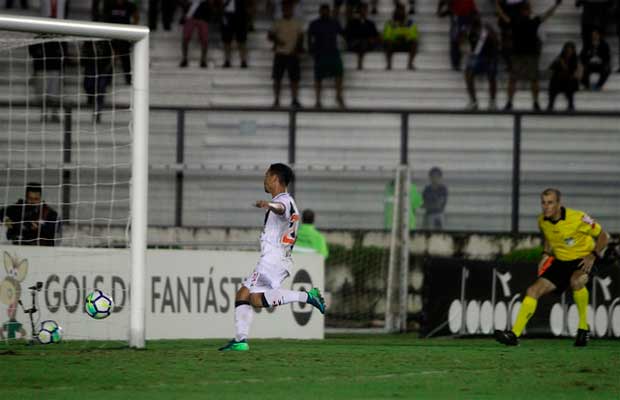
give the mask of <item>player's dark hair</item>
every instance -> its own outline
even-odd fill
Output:
[[[310,209],[307,209],[302,212],[302,223],[305,224],[313,224],[315,219],[315,215],[314,211]]]
[[[547,188],[542,192],[541,196],[547,196],[551,194],[555,194],[556,196],[557,201],[560,202],[561,198],[561,191],[555,188]]]
[[[29,182],[28,184],[27,182],[26,191],[25,189],[26,194],[29,193],[37,193],[41,194],[42,192],[42,188],[40,183],[34,182]]]
[[[429,177],[436,176],[442,177],[443,174],[441,169],[440,168],[435,166],[436,167],[432,167],[429,172]]]
[[[285,186],[288,186],[294,179],[294,173],[292,169],[288,166],[282,163],[276,163],[270,165],[269,169],[270,173],[276,175],[281,183]]]

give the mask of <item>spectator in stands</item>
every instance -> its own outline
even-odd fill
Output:
[[[334,0],[333,3],[333,17],[338,20],[339,20],[340,14],[340,10],[344,2],[344,0]],[[346,9],[345,12],[346,14]]]
[[[57,213],[42,200],[42,189],[40,184],[32,182],[27,184],[25,196],[25,200],[19,199],[16,204],[9,206],[4,209],[0,209],[0,219],[6,228],[7,239],[17,245],[54,246],[54,240],[58,228]]]
[[[40,12],[42,17],[49,18],[65,19],[67,10],[68,0],[40,0]]]
[[[159,12],[161,7],[162,22],[163,26],[166,31],[170,31],[172,23],[176,9],[179,0],[149,0],[149,8],[148,12],[149,22],[149,27],[151,31],[156,31],[158,27]]]
[[[29,4],[28,0],[20,0],[21,8],[25,10],[28,9],[29,9]],[[5,8],[8,9],[9,9],[13,8],[14,0],[6,0],[5,4]]]
[[[299,252],[314,252],[322,255],[324,259],[327,259],[329,255],[329,251],[326,240],[324,235],[317,230],[314,224],[315,218],[315,214],[313,210],[307,209],[302,212],[302,223],[299,228],[297,234],[297,238],[295,244],[294,251]]]
[[[139,24],[139,12],[135,4],[126,0],[111,0],[105,4],[104,18],[105,22],[121,24]],[[132,79],[131,74],[131,44],[129,41],[114,39],[111,43],[115,57],[120,58],[125,78],[125,83],[130,86]]]
[[[415,1],[417,0],[408,0],[408,6],[409,4],[408,13],[410,15],[415,15]],[[400,0],[396,0],[394,1],[398,1]]]
[[[337,20],[331,17],[330,12],[330,8],[328,4],[321,4],[319,11],[320,17],[311,22],[308,29],[308,48],[314,59],[314,69],[316,104],[317,109],[322,107],[321,101],[322,81],[326,78],[330,78],[335,78],[336,97],[337,104],[343,109],[345,106],[343,96],[343,64],[337,44],[337,39],[338,35],[344,35],[344,32]]]
[[[285,1],[283,5],[283,18],[276,20],[272,28],[268,33],[268,39],[274,43],[274,57],[272,73],[274,96],[274,107],[279,107],[280,103],[280,97],[281,81],[286,71],[290,80],[292,107],[302,107],[298,100],[298,92],[300,77],[300,60],[299,54],[303,48],[303,26],[300,20],[293,18],[293,4],[289,1]]]
[[[411,19],[407,19],[407,16],[404,5],[397,3],[391,20],[386,21],[383,32],[383,39],[386,57],[386,70],[392,70],[392,58],[394,52],[408,52],[408,62],[407,67],[410,71],[415,69],[414,60],[417,51],[418,31],[417,25]]]
[[[391,229],[393,220],[393,211],[395,199],[395,181],[391,180],[386,186],[385,190],[384,207],[384,225],[386,229]],[[409,228],[411,232],[416,229],[416,210],[422,206],[423,202],[422,196],[420,194],[415,183],[411,182],[409,189]]]
[[[98,22],[101,18],[101,4],[104,3],[100,0],[92,0],[92,1],[90,5],[90,17],[93,21]]]
[[[32,80],[36,93],[40,100],[41,106],[41,121],[58,123],[60,122],[59,109],[63,86],[63,76],[65,64],[66,43],[58,41],[44,41],[29,46],[29,53],[33,63],[33,75]]]
[[[345,36],[347,43],[347,50],[357,54],[357,69],[362,71],[365,53],[375,49],[380,40],[378,31],[374,22],[368,19],[368,3],[361,3],[358,12],[354,12],[352,18],[347,24],[345,31]]]
[[[474,0],[440,0],[438,4],[437,14],[441,17],[450,15],[450,54],[452,69],[456,71],[460,70],[461,56],[461,52],[460,47],[465,40],[474,16],[478,15],[478,10]]]
[[[609,46],[598,30],[594,29],[591,33],[591,40],[581,49],[580,58],[583,68],[582,84],[587,89],[597,91],[601,90],[610,75],[611,69],[611,58]],[[599,78],[596,84],[590,84],[590,75],[593,73],[599,73]]]
[[[574,110],[574,95],[579,87],[579,79],[580,69],[575,44],[572,42],[565,43],[559,56],[554,60],[550,66],[551,76],[548,89],[548,110],[553,112],[555,100],[558,94],[562,93],[567,97],[568,109],[570,111]]]
[[[608,15],[611,9],[611,0],[576,0],[575,5],[578,7],[582,6],[581,23],[581,30],[582,46],[586,46],[590,39],[593,30],[597,30],[603,34],[606,32]]]
[[[101,15],[101,5],[102,1],[100,0],[92,0],[91,7],[91,19],[96,22],[100,21]]]
[[[507,71],[511,71],[512,46],[513,48],[512,39],[512,27],[502,19],[498,17],[498,25],[500,30],[501,42],[501,54],[506,66]],[[500,0],[500,4],[505,13],[512,19],[518,18],[520,11],[520,9],[525,0]]]
[[[444,223],[444,211],[447,203],[448,193],[447,187],[442,182],[443,173],[439,167],[434,167],[430,169],[429,174],[430,183],[425,188],[423,192],[423,203],[422,207],[425,209],[425,213],[423,223],[423,228],[431,230],[439,230],[443,229]]]
[[[198,34],[201,46],[200,68],[207,68],[208,34],[208,23],[211,13],[211,0],[192,0],[188,8],[183,21],[182,58],[180,65],[181,69],[188,66],[188,48],[194,31],[198,31]]]
[[[233,39],[236,41],[240,56],[241,62],[241,68],[248,68],[246,45],[248,29],[248,21],[246,0],[223,0],[223,12],[221,26],[222,38],[224,45],[225,58],[223,68],[231,68],[231,59],[232,43]]]
[[[353,17],[355,13],[359,12],[359,10],[362,4],[362,0],[344,0],[345,4],[345,20],[347,25]],[[343,0],[334,0],[334,10],[333,14],[336,19],[339,19],[340,13],[340,8],[343,4]],[[377,8],[378,4],[378,0],[370,0],[371,10],[372,15],[376,15],[378,11]],[[415,0],[408,0],[413,4]],[[395,3],[399,0],[394,0]]]
[[[553,15],[562,0],[555,0],[555,4],[551,7],[543,14],[539,16],[532,16],[530,3],[526,1],[522,4],[518,18],[512,18],[504,12],[498,0],[496,0],[497,11],[500,18],[511,26],[513,39],[513,48],[512,67],[508,84],[508,100],[504,109],[510,111],[513,107],[513,100],[516,89],[516,82],[519,80],[526,80],[530,81],[534,110],[540,110],[538,99],[539,88],[538,83],[538,68],[542,45],[538,35],[538,31],[541,24]]]
[[[103,108],[105,100],[105,95],[112,78],[113,70],[113,51],[110,42],[101,40],[95,41],[87,41],[83,44],[81,57],[82,65],[84,68],[84,88],[87,95],[87,104],[93,108],[93,121],[97,123],[101,122],[101,112]]]
[[[497,35],[494,29],[488,24],[483,24],[479,16],[475,16],[468,37],[470,43],[471,49],[465,72],[465,79],[470,101],[468,108],[472,110],[478,109],[475,86],[475,76],[484,73],[488,76],[489,90],[489,109],[494,110],[497,108],[496,97],[496,81],[499,47],[499,43]]]
[[[248,32],[254,32],[255,30],[255,22],[257,9],[256,4],[257,0],[246,0],[246,2],[247,24],[246,22]]]

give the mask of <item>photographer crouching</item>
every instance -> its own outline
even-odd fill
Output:
[[[42,199],[42,189],[40,183],[27,183],[25,199],[20,199],[14,204],[0,210],[0,221],[4,224],[6,231],[6,238],[16,245],[47,246],[54,246],[55,242],[54,240],[59,225],[57,212],[45,203]]]

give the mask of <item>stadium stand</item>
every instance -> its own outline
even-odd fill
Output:
[[[301,208],[310,206],[323,216],[319,228],[382,229],[384,185],[393,177],[393,168],[399,164],[400,116],[396,114],[301,114],[297,118],[297,197]],[[189,226],[260,226],[262,217],[247,207],[262,188],[259,179],[267,162],[287,159],[288,113],[187,111],[185,118],[185,178],[184,219]],[[446,213],[447,230],[506,231],[510,229],[513,123],[511,115],[484,115],[454,116],[410,115],[409,158],[417,184],[424,184],[429,167],[441,165],[450,194]],[[619,187],[612,184],[620,173],[620,137],[618,117],[596,120],[586,117],[524,117],[522,122],[521,229],[535,231],[533,215],[538,212],[537,194],[552,181],[572,196],[571,206],[592,210],[591,193],[600,193],[595,206],[609,231],[620,231]],[[151,106],[268,106],[272,104],[271,73],[272,54],[266,36],[271,21],[260,13],[248,41],[250,69],[239,69],[235,57],[232,69],[220,69],[223,57],[219,30],[210,26],[209,69],[198,68],[199,47],[190,46],[190,68],[178,69],[181,52],[181,30],[178,25],[170,32],[159,30],[151,35]],[[448,21],[435,16],[436,1],[417,1],[416,19],[421,32],[415,72],[404,70],[406,54],[395,54],[395,70],[386,73],[383,52],[368,53],[364,71],[356,71],[356,55],[345,55],[345,99],[348,107],[465,109],[467,98],[462,73],[451,71],[449,57]],[[150,193],[150,225],[170,225],[174,223],[174,191],[177,123],[175,110],[152,110],[151,115],[150,163],[152,167]],[[579,40],[579,11],[568,1],[544,27],[545,43],[540,65],[541,70],[550,64],[566,40]],[[576,110],[618,111],[620,80],[614,73],[602,92],[579,92],[576,97]],[[26,100],[28,76],[14,71],[11,91],[6,90],[6,80],[0,86],[0,100]],[[313,104],[311,60],[304,56],[300,100],[306,107]],[[72,2],[71,18],[90,19],[90,1]],[[392,11],[392,1],[382,0],[375,20],[380,30]],[[530,91],[520,88],[515,98],[515,109],[531,109]],[[319,1],[303,1],[306,23],[316,16]],[[480,1],[484,20],[495,23],[491,2]],[[609,35],[613,71],[618,64],[616,35]],[[499,73],[498,104],[504,105],[506,73]],[[485,79],[478,81],[479,104],[487,105]],[[29,116],[28,127],[35,132],[39,123],[37,114]],[[327,108],[334,104],[333,91],[325,91]],[[546,80],[542,83],[541,104],[546,106]],[[288,104],[288,88],[284,84],[282,104]],[[564,109],[564,98],[559,98],[555,109]],[[115,101],[128,102],[128,97],[119,96]],[[4,132],[0,132],[0,145],[6,141]],[[72,121],[85,127],[89,121]],[[36,3],[28,13],[36,15]],[[116,123],[128,123],[120,115]],[[8,66],[0,65],[1,74]],[[12,13],[24,13],[13,8]],[[66,84],[81,84],[70,80]]]

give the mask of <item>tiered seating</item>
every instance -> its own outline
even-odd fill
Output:
[[[298,114],[296,163],[299,177],[296,187],[299,206],[317,209],[319,226],[333,228],[383,228],[384,190],[400,160],[400,116],[385,114],[326,114],[304,113]],[[284,112],[211,112],[193,111],[186,114],[184,210],[184,224],[196,226],[258,226],[263,221],[249,206],[262,191],[262,175],[267,163],[288,158],[288,114]],[[450,193],[447,215],[447,228],[454,229],[506,231],[510,228],[513,124],[512,116],[456,115],[411,115],[409,159],[420,191],[427,181],[427,170],[434,165],[442,167]],[[616,155],[620,150],[620,118],[524,117],[522,126],[521,227],[535,231],[533,216],[539,211],[538,194],[543,187],[558,185],[567,195],[569,205],[589,210],[611,230],[620,231],[620,190],[616,184],[620,166]],[[151,104],[158,106],[269,106],[272,101],[270,73],[272,56],[265,34],[271,23],[261,16],[249,40],[249,69],[221,69],[222,55],[218,31],[212,27],[208,70],[198,68],[198,44],[191,47],[189,68],[180,70],[180,32],[153,32],[151,43]],[[416,18],[421,29],[421,42],[414,72],[404,70],[405,59],[395,57],[395,71],[385,72],[383,53],[368,54],[364,71],[355,71],[355,56],[345,54],[345,96],[348,107],[463,109],[467,101],[462,74],[450,70],[448,58],[448,20],[435,17],[435,1],[419,1]],[[152,166],[150,197],[150,223],[160,225],[174,223],[174,171],[177,121],[175,111],[156,111],[151,112],[150,162]],[[568,2],[545,24],[546,40],[540,69],[545,69],[567,39],[578,42],[578,11]],[[620,91],[620,80],[613,74],[602,93],[580,92],[575,100],[578,110],[616,110]],[[307,107],[314,103],[311,60],[305,56],[301,100]],[[12,97],[26,96],[27,73],[14,79]],[[516,108],[531,108],[530,92],[525,88],[516,97]],[[391,12],[391,1],[382,0],[377,24],[380,28]],[[73,15],[87,20],[90,5],[73,2]],[[314,18],[319,2],[305,2],[306,20]],[[486,105],[486,81],[477,82],[481,105]],[[505,98],[505,73],[500,76],[499,105]],[[484,1],[481,5],[486,20],[493,21],[491,6]],[[325,94],[330,100],[334,94],[326,84]],[[610,40],[613,54],[617,48],[615,40]],[[283,104],[287,102],[288,91],[285,86]],[[120,95],[119,101],[129,101],[127,95]],[[547,99],[543,91],[541,98],[543,106]],[[564,107],[563,99],[559,99],[557,107]],[[70,86],[81,83],[69,80]]]

